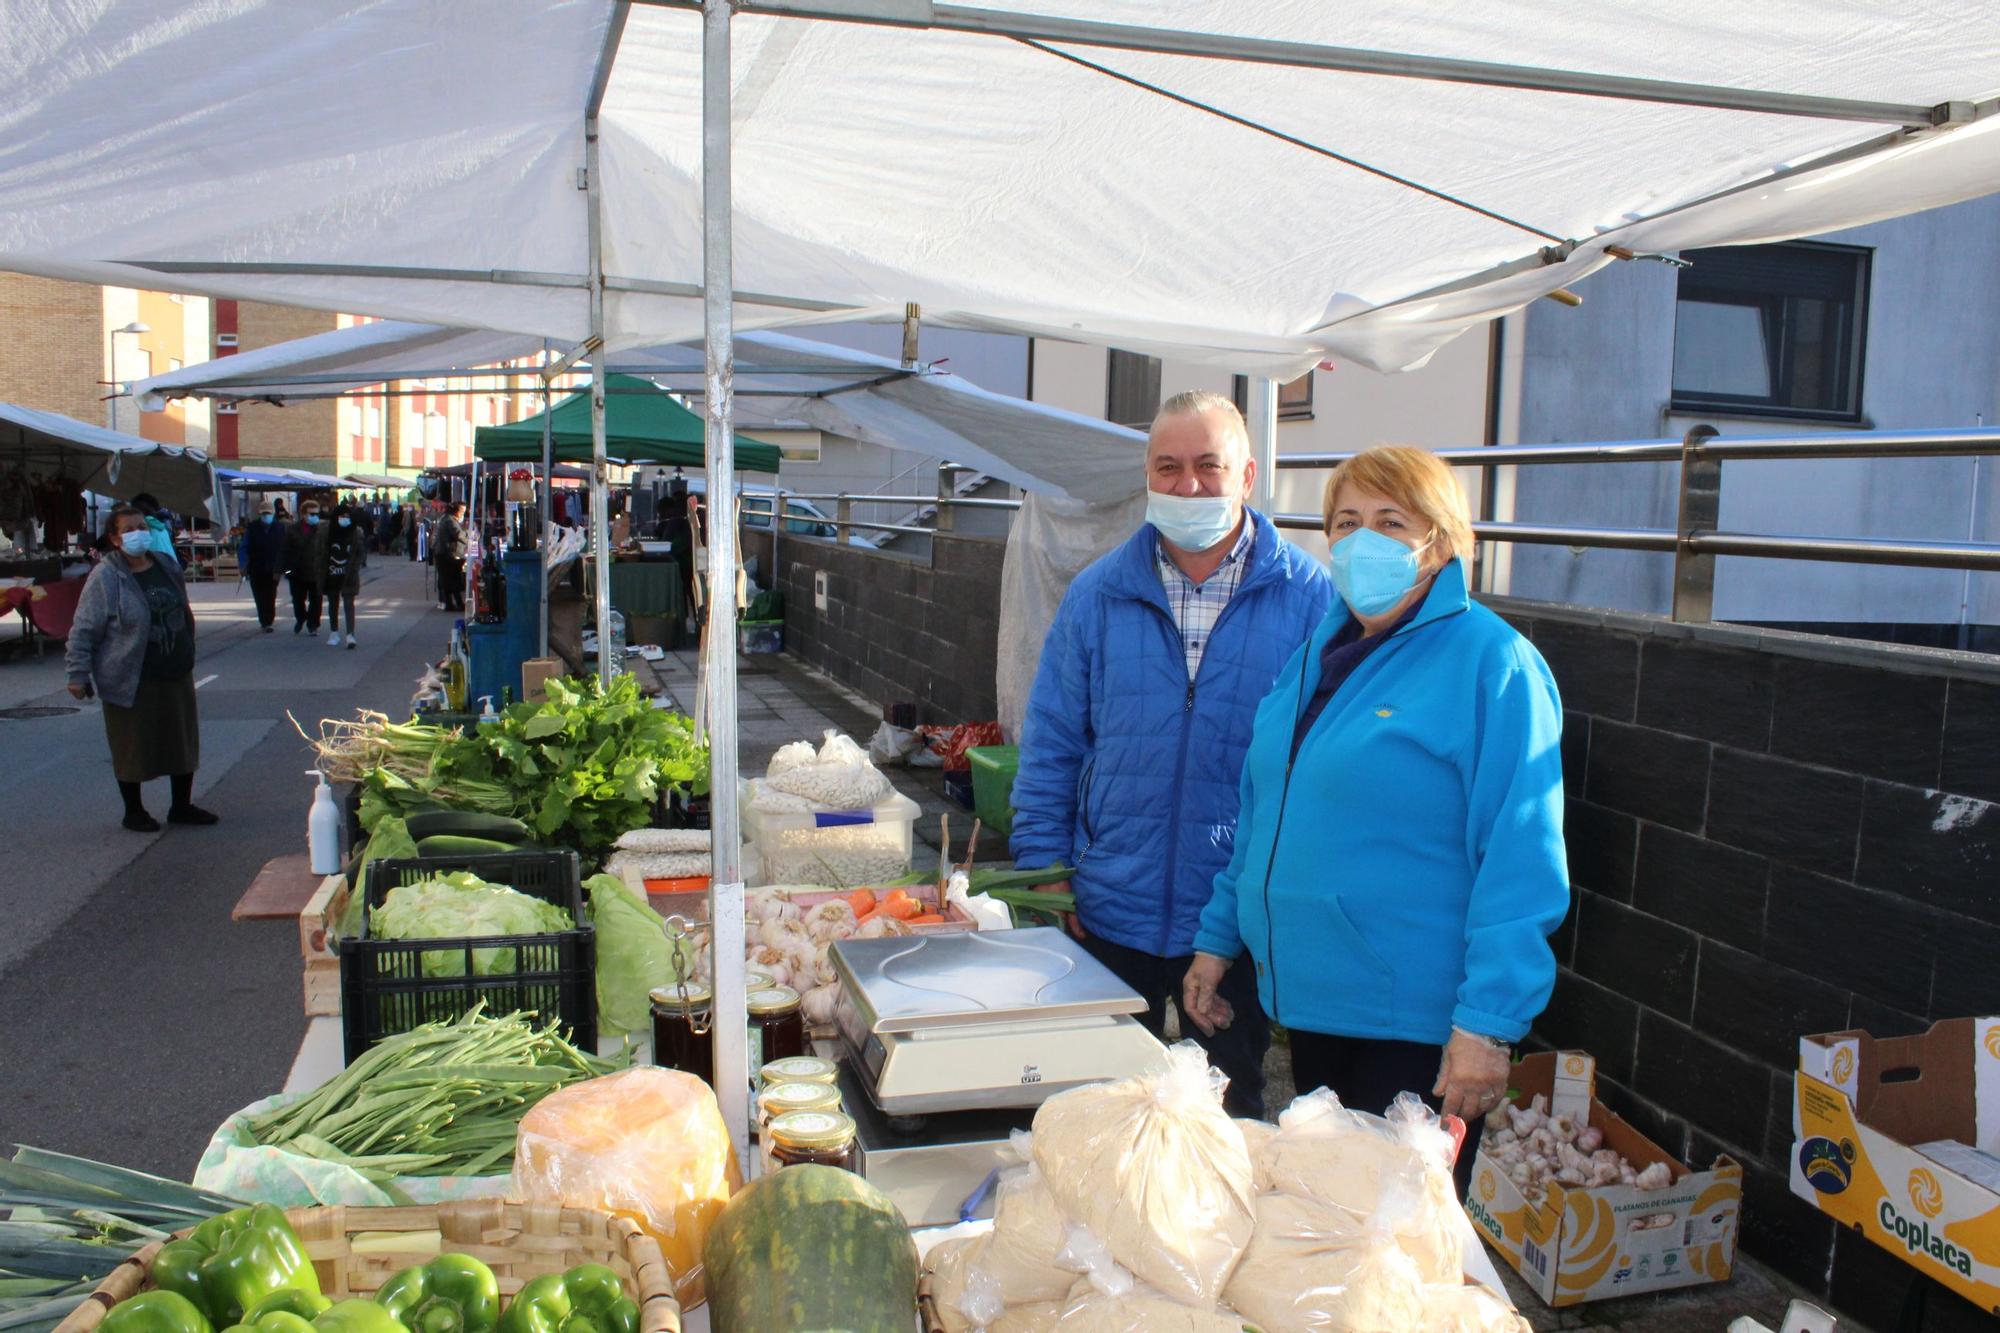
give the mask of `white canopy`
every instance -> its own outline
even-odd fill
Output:
[[[1335,355],[1382,368],[1410,367],[1467,326],[1585,277],[1615,244],[1641,253],[1808,234],[1965,199],[2000,186],[2000,7],[1726,0],[1501,0],[1475,7],[1430,0],[1331,6],[1320,0],[999,0],[985,8],[910,0],[841,0],[844,11],[901,10],[912,28],[741,14],[732,26],[736,323],[743,328],[813,320],[900,317],[910,301],[933,323],[1082,339],[1282,375]],[[699,17],[674,5],[585,0],[239,0],[195,7],[173,0],[0,0],[11,39],[0,46],[0,268],[582,340],[590,333],[583,123],[603,51],[616,46],[600,120],[607,343],[616,350],[700,333]],[[1169,53],[1189,35],[1238,59]],[[1098,45],[1120,23],[1138,51]]]
[[[987,391],[933,366],[908,372],[892,359],[768,331],[742,335],[737,342],[736,391],[760,393],[761,412],[886,447],[920,450],[970,466],[1028,490],[1094,503],[1126,499],[1142,486],[1137,456],[1144,436],[1104,421]],[[134,384],[132,392],[149,411],[181,396],[283,402],[329,396],[395,379],[478,375],[479,368],[541,355],[541,340],[519,335],[384,321],[324,333],[168,372]],[[631,349],[610,355],[607,372],[644,376],[673,391],[703,393],[702,349],[698,343]]]
[[[201,448],[157,442],[117,432],[54,413],[0,401],[0,468],[21,463],[31,475],[66,475],[97,494],[123,500],[147,492],[169,509],[181,515],[205,514],[220,523],[223,516],[213,464]]]

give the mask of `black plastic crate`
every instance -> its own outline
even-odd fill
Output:
[[[596,1051],[595,935],[585,916],[578,857],[570,851],[536,851],[483,855],[384,859],[371,863],[366,883],[369,909],[379,906],[391,888],[452,871],[467,871],[485,880],[567,908],[578,925],[574,930],[531,935],[400,941],[371,939],[365,913],[361,934],[342,943],[340,957],[345,1055],[350,1063],[380,1040],[434,1020],[456,1018],[483,1000],[489,1013],[532,1012],[567,1031],[570,1040],[585,1051]],[[514,949],[514,968],[504,973],[473,975],[474,951]],[[440,953],[460,955],[463,976],[425,976],[423,958]]]

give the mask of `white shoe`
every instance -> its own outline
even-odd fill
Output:
[[[338,631],[330,631],[327,642],[330,647],[339,647],[342,641],[342,637]]]
[[[358,646],[357,641],[354,635],[351,633],[347,636],[345,647],[350,650],[354,649]]]

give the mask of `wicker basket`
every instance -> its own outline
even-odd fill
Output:
[[[525,1205],[482,1199],[419,1207],[375,1208],[338,1206],[287,1210],[286,1214],[312,1258],[324,1293],[332,1300],[370,1296],[398,1271],[442,1252],[470,1254],[492,1267],[503,1296],[512,1297],[528,1280],[588,1262],[606,1264],[619,1274],[641,1307],[639,1333],[681,1333],[681,1321],[670,1275],[658,1244],[629,1219],[554,1205]],[[109,1274],[92,1294],[58,1326],[56,1333],[92,1333],[113,1305],[150,1287],[150,1266],[161,1245],[147,1245]],[[356,1236],[407,1233],[412,1241],[406,1252],[354,1252]]]

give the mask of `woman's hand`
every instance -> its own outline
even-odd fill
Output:
[[[1206,1035],[1228,1028],[1233,1021],[1233,1007],[1218,994],[1217,988],[1231,964],[1228,960],[1207,954],[1197,953],[1185,975],[1181,1005],[1182,1012]]]
[[[80,701],[88,699],[90,694],[90,687],[87,682],[81,681],[69,682],[66,687],[70,695]]]
[[[1504,1098],[1510,1072],[1510,1062],[1507,1050],[1473,1034],[1455,1029],[1444,1049],[1439,1075],[1432,1094],[1442,1099],[1441,1114],[1458,1116],[1470,1125],[1496,1108]]]

